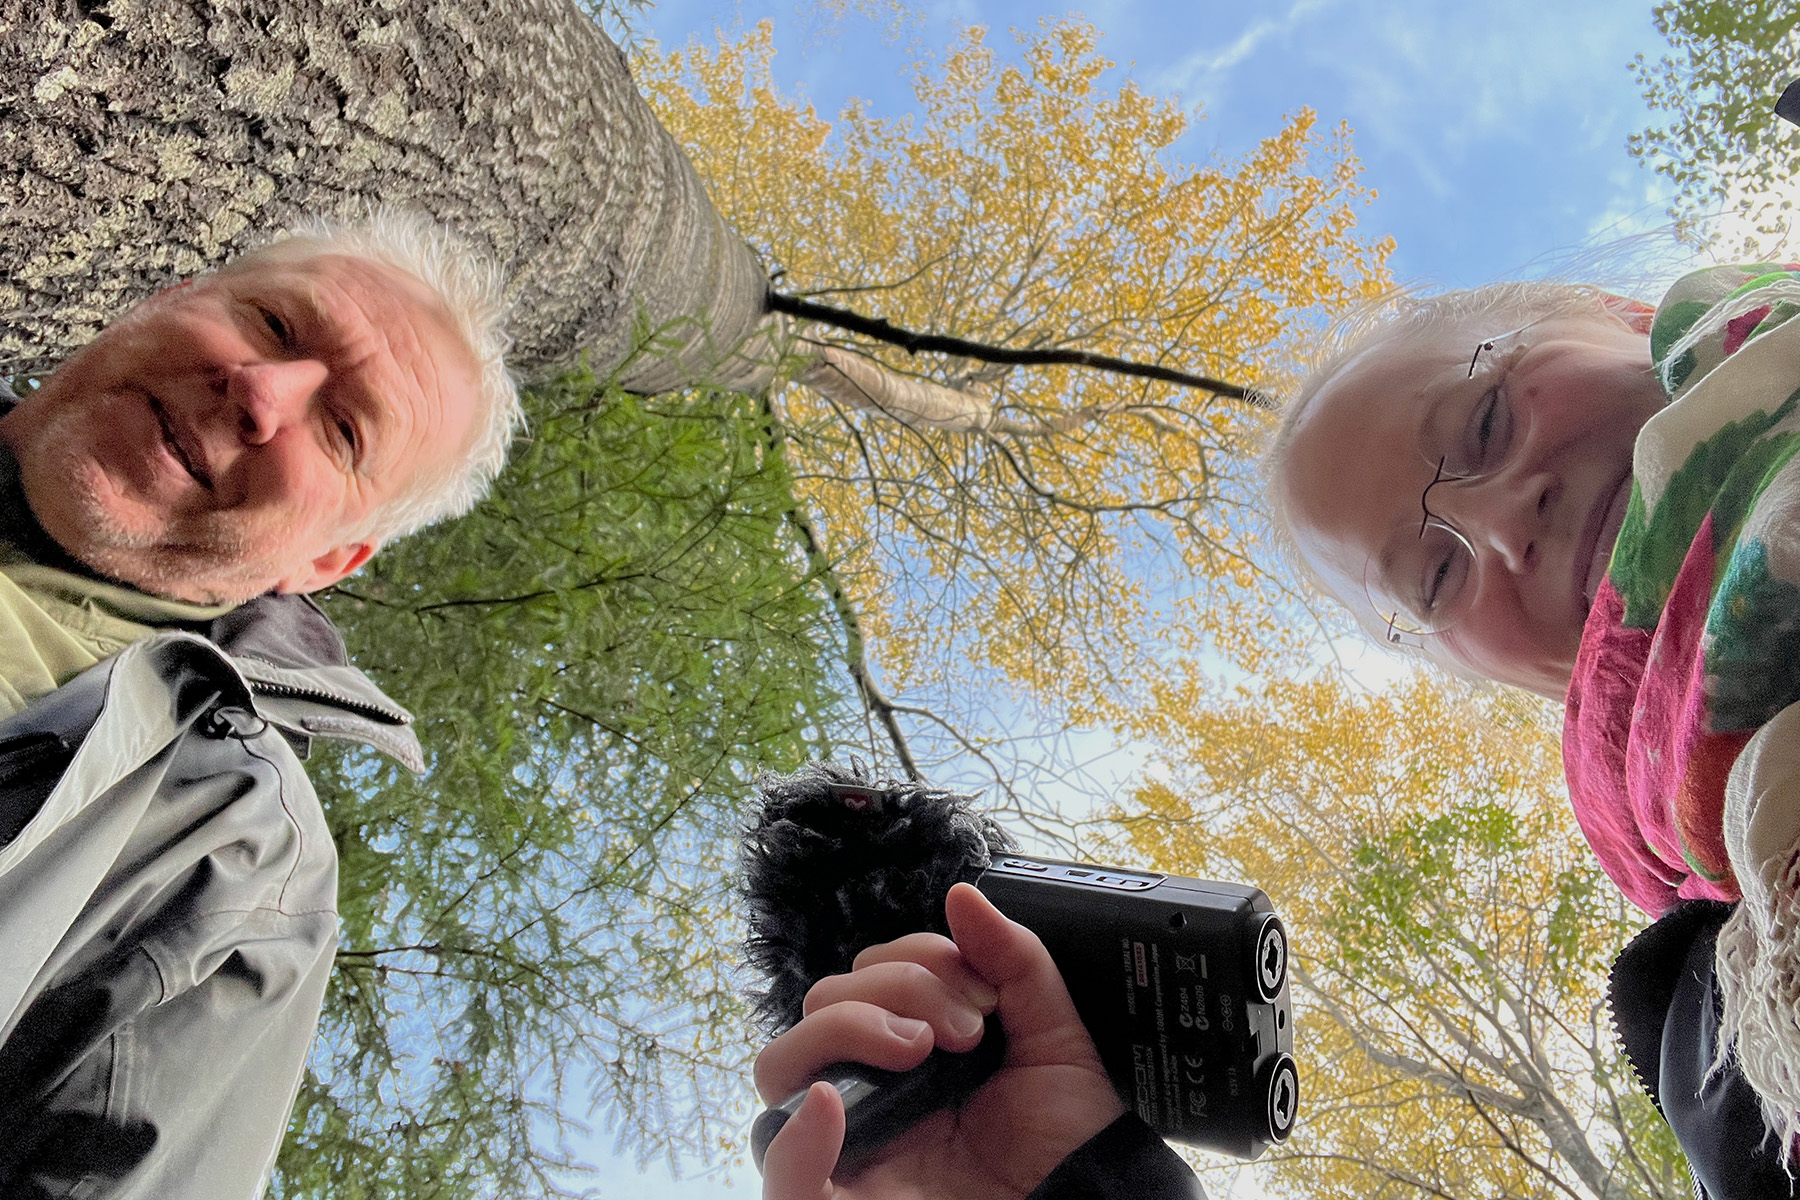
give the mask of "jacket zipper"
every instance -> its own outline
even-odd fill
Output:
[[[308,700],[350,710],[359,715],[393,725],[406,726],[409,722],[406,713],[389,709],[323,689],[302,687],[291,684],[269,682],[252,678],[246,678],[253,693],[272,697]]]

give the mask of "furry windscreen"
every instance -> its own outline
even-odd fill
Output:
[[[747,957],[767,986],[751,992],[757,1022],[773,1035],[800,1021],[805,993],[819,978],[848,971],[858,951],[919,930],[946,933],[943,898],[955,882],[975,880],[994,855],[1017,845],[990,817],[972,809],[974,798],[916,782],[871,777],[863,766],[820,763],[788,776],[764,775],[757,782],[759,794],[742,837],[741,858],[748,915]]]

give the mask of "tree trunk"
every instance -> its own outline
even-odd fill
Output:
[[[926,414],[983,410],[988,400],[860,362],[853,378],[827,365],[818,346],[795,346],[786,318],[766,312],[766,274],[750,248],[720,219],[691,164],[637,92],[621,53],[571,0],[75,0],[0,0],[0,189],[13,198],[0,239],[0,374],[45,373],[124,308],[173,281],[218,263],[310,213],[354,216],[376,202],[417,207],[452,226],[506,268],[512,305],[513,367],[527,378],[545,378],[581,360],[640,394],[704,384],[759,391],[783,362],[840,404],[911,424],[943,425]]]
[[[650,392],[699,381],[744,385],[769,376],[774,356],[758,341],[750,364],[730,353],[764,323],[765,274],[750,250],[718,217],[691,166],[636,91],[621,54],[569,0],[114,0],[91,4],[0,0],[0,187],[11,200],[0,244],[1,371],[45,371],[124,307],[176,279],[218,262],[309,212],[354,215],[376,201],[419,207],[450,224],[505,265],[510,277],[518,369],[538,378],[573,364],[585,350],[598,370],[612,370],[649,333],[658,351],[638,358],[625,376],[633,390]]]

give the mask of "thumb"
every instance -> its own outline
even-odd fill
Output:
[[[997,1011],[1008,1038],[1008,1064],[1016,1066],[1051,1064],[1082,1065],[1101,1070],[1097,1051],[1075,1008],[1057,966],[1037,934],[1004,916],[976,887],[959,882],[946,897],[946,914],[952,935],[967,965],[998,991]]]
[[[845,1117],[841,1098],[833,1086],[823,1081],[812,1084],[801,1106],[772,1139],[763,1160],[763,1200],[828,1200],[832,1193],[830,1175],[835,1166],[844,1137]]]

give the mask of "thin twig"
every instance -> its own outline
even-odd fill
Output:
[[[904,771],[911,780],[923,778],[898,719],[898,708],[876,685],[866,655],[860,617],[824,547],[818,533],[796,498],[786,509],[783,517],[796,536],[811,572],[825,587],[845,638],[845,663],[867,714],[874,716],[881,724]],[[765,442],[772,457],[785,461],[786,435],[765,393],[762,402]]]

